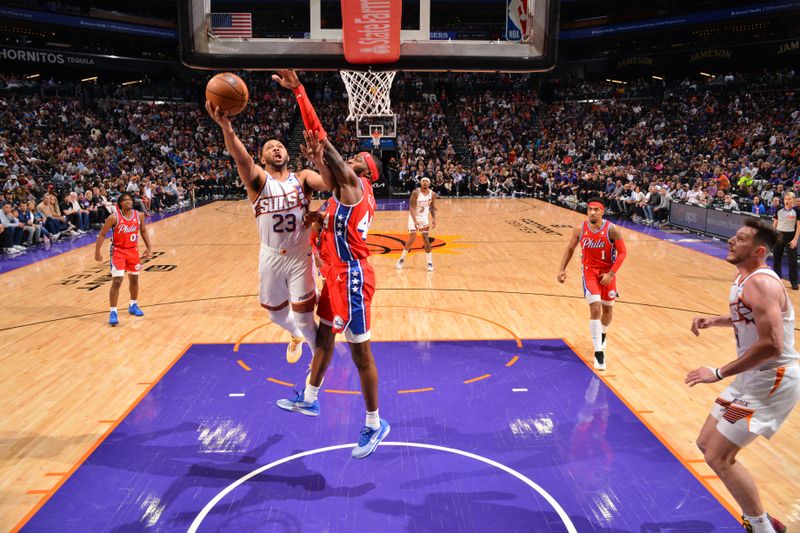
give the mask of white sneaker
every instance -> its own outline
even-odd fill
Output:
[[[428,263],[427,266],[427,271],[430,272],[434,271],[434,267],[432,263]]]
[[[397,263],[396,264],[396,269],[402,269],[403,267],[404,259],[399,259]]]
[[[302,355],[302,348],[304,339],[301,337],[297,337],[291,336],[291,339],[287,347],[286,354],[286,358],[288,363],[292,364],[296,363]]]

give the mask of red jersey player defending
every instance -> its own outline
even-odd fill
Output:
[[[305,389],[291,399],[278,400],[277,405],[283,409],[317,417],[320,412],[318,395],[326,369],[332,360],[336,334],[343,332],[350,346],[353,360],[359,372],[361,387],[366,406],[366,421],[351,455],[359,459],[370,455],[389,433],[390,425],[378,415],[378,376],[370,345],[370,306],[375,287],[374,270],[367,260],[370,252],[366,242],[369,228],[373,219],[376,204],[371,184],[380,177],[381,163],[366,152],[362,152],[346,162],[329,141],[307,96],[295,73],[290,70],[283,70],[272,78],[295,93],[306,130],[305,137],[307,153],[317,166],[323,179],[333,181],[333,196],[319,212],[317,218],[321,226],[320,249],[325,283],[319,300],[317,312],[320,318],[316,347]]]
[[[141,267],[140,259],[138,251],[138,239],[140,234],[146,246],[144,258],[149,258],[151,251],[151,245],[146,227],[144,214],[133,209],[133,197],[128,193],[122,193],[118,199],[116,212],[108,217],[96,240],[95,258],[98,262],[102,261],[101,247],[107,232],[113,227],[112,241],[110,249],[110,265],[112,280],[112,285],[110,289],[110,309],[109,324],[115,327],[118,323],[117,304],[120,288],[125,272],[128,272],[131,301],[128,310],[129,314],[136,316],[143,316],[143,312],[138,306],[137,300],[138,294],[138,277]]]
[[[601,198],[593,198],[588,203],[587,212],[588,220],[574,229],[570,240],[563,255],[557,280],[562,284],[566,279],[566,269],[579,242],[581,247],[583,282],[584,295],[590,307],[590,319],[589,324],[594,350],[594,367],[599,370],[604,370],[606,366],[605,358],[606,334],[612,319],[613,304],[617,296],[616,283],[616,275],[626,256],[626,248],[620,230],[614,225],[602,218],[605,206]]]

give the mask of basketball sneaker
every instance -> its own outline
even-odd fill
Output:
[[[138,307],[138,304],[131,304],[128,309],[129,314],[136,316],[143,316],[144,314],[142,310]]]
[[[291,339],[287,347],[286,352],[286,359],[288,363],[293,364],[297,362],[302,355],[303,337],[299,337],[291,336]]]
[[[402,258],[398,260],[396,264],[396,269],[401,269],[403,268],[404,260]]]
[[[304,390],[298,391],[300,392],[295,391],[296,395],[294,399],[281,399],[276,402],[277,406],[285,410],[292,412],[298,412],[307,416],[319,416],[320,412],[320,407],[318,399],[311,403],[304,401]]]
[[[112,326],[117,326],[119,322],[118,320],[118,316],[117,311],[110,311],[109,320],[109,324]]]
[[[434,267],[432,263],[428,263],[427,266],[427,271],[430,272],[434,271]]]
[[[602,333],[602,346],[603,352],[605,352],[607,343],[607,335],[606,333]]]
[[[352,457],[356,459],[362,459],[373,453],[380,442],[389,434],[391,427],[385,419],[380,419],[380,426],[377,430],[364,425],[361,431],[359,440],[352,452]]]
[[[787,529],[785,525],[775,518],[769,515],[767,515],[768,518],[772,527],[776,533],[786,533]],[[742,516],[743,524],[746,533],[754,533],[754,529],[752,525],[748,519]]]
[[[605,356],[603,351],[596,351],[594,354],[594,368],[600,370],[605,370],[606,368]]]

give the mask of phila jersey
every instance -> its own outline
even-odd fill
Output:
[[[262,245],[272,248],[289,250],[309,245],[309,228],[303,226],[303,218],[308,208],[309,202],[296,175],[292,172],[283,183],[267,174],[265,183],[258,197],[253,203],[253,208]]]
[[[320,235],[320,257],[326,265],[339,265],[365,259],[370,255],[367,240],[368,231],[373,219],[376,205],[371,183],[366,178],[359,178],[363,193],[360,201],[352,206],[342,203],[334,196],[328,200],[324,208],[324,218]]]
[[[584,221],[580,237],[581,255],[582,263],[585,268],[606,269],[611,269],[616,258],[616,249],[609,235],[611,223],[605,219],[602,226],[598,230],[594,230],[588,221]]]
[[[131,214],[127,219],[123,214],[122,209],[116,207],[115,214],[117,221],[113,229],[111,245],[111,249],[136,249],[138,246],[138,241],[140,230],[140,225],[139,212],[134,209],[131,210]]]
[[[758,335],[752,311],[742,297],[745,285],[749,279],[755,275],[767,275],[779,280],[776,274],[769,268],[759,268],[743,279],[739,275],[734,281],[731,288],[729,297],[730,311],[735,330],[737,345],[737,356],[742,357],[758,339]],[[793,364],[798,358],[798,354],[794,348],[794,311],[791,301],[786,295],[787,309],[782,312],[783,336],[783,345],[780,356],[771,360],[765,365],[758,369],[762,370],[772,368],[776,368]]]

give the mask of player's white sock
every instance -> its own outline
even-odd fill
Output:
[[[309,312],[301,313],[293,311],[294,320],[297,326],[301,331],[303,337],[308,344],[313,354],[316,346],[317,325],[314,320],[314,315],[313,311]]]
[[[426,252],[427,262],[428,264],[432,264],[432,252]]]
[[[602,351],[602,325],[600,320],[589,320],[589,327],[594,349],[595,352]]]
[[[129,306],[132,306],[137,304],[137,300],[131,300]]]
[[[602,333],[605,334],[607,333],[607,331],[610,326],[611,325],[602,325]]]
[[[117,307],[110,307],[110,312],[117,312]]]
[[[408,253],[408,250],[404,248],[401,255],[400,260],[400,261],[404,261]]]
[[[307,383],[304,390],[304,401],[308,403],[312,403],[318,399],[319,387],[315,387]]]
[[[768,517],[766,512],[761,515],[756,517],[744,515],[744,518],[749,521],[753,529],[753,533],[776,533]]]
[[[270,320],[290,333],[293,337],[303,337],[303,334],[298,327],[287,304],[287,306],[277,311],[270,310],[269,312]]]
[[[380,424],[379,411],[377,408],[374,412],[366,411],[366,420],[365,425],[372,429],[376,430],[380,428]]]

